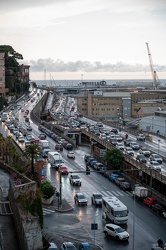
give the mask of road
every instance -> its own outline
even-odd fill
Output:
[[[166,226],[166,220],[158,216],[148,208],[134,200],[130,192],[124,192],[111,182],[100,174],[92,171],[88,176],[84,173],[79,173],[82,180],[82,187],[74,187],[70,185],[68,176],[62,176],[62,194],[70,204],[74,207],[74,211],[63,214],[60,214],[56,212],[44,213],[44,228],[45,232],[51,235],[51,239],[56,242],[58,234],[58,244],[60,245],[66,238],[73,242],[77,242],[85,239],[93,241],[103,249],[121,249],[132,250],[140,249],[145,250],[150,249],[152,243],[154,243],[161,237],[165,243],[166,241],[166,236],[165,232]],[[130,235],[129,242],[119,242],[110,237],[106,238],[103,233],[103,229],[106,222],[105,222],[102,217],[103,212],[101,207],[97,208],[91,204],[91,196],[93,192],[98,192],[105,196],[114,195],[124,203],[129,208],[129,219],[126,228]],[[64,164],[68,167],[69,171],[84,171],[85,169],[84,155],[91,152],[88,147],[80,147],[75,150],[76,159],[74,160],[67,158],[67,151],[64,149],[62,153]],[[47,164],[47,176],[55,186],[59,189],[59,176],[58,172],[50,167],[50,164]],[[88,200],[88,205],[84,207],[80,207],[74,204],[74,196],[76,192],[80,192],[84,193]],[[33,134],[36,138],[40,133],[37,126],[31,122],[31,125],[33,129]],[[53,151],[56,143],[51,138],[47,137],[52,151]],[[9,134],[7,128],[2,123],[1,130],[5,135]],[[92,231],[90,226],[94,222],[98,224],[98,230]],[[23,120],[21,111],[19,114],[19,119]],[[29,103],[27,107],[32,108],[33,104]]]

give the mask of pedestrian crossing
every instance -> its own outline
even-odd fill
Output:
[[[44,207],[43,208],[43,216],[53,213],[55,213],[55,211],[50,209],[48,209]]]

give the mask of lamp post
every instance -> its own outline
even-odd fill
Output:
[[[159,153],[160,142],[160,138],[158,141],[158,155]]]

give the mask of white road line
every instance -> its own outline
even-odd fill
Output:
[[[108,196],[108,194],[104,191],[102,191],[102,194],[104,194],[104,196]]]
[[[119,194],[117,194],[117,192],[112,191],[112,192],[115,196],[119,196]]]
[[[108,194],[112,196],[114,195],[109,191],[107,191]]]
[[[55,211],[49,209],[43,208],[43,212],[44,216],[46,214],[54,213]]]

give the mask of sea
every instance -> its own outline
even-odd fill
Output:
[[[41,85],[52,87],[67,87],[65,86],[71,87],[78,86],[81,84],[81,80],[35,80],[30,82],[34,82],[38,85],[36,86],[43,86]],[[140,86],[144,86],[146,87],[151,85],[152,87],[152,80],[142,79],[126,80],[111,80],[107,79],[106,81],[106,85],[111,86],[111,85],[116,86],[122,86],[126,87],[129,86],[133,86],[137,87]],[[160,86],[165,86],[166,88],[166,79],[161,79],[159,83]],[[87,80],[83,82],[101,82],[101,80],[96,80],[96,79],[94,80]]]

